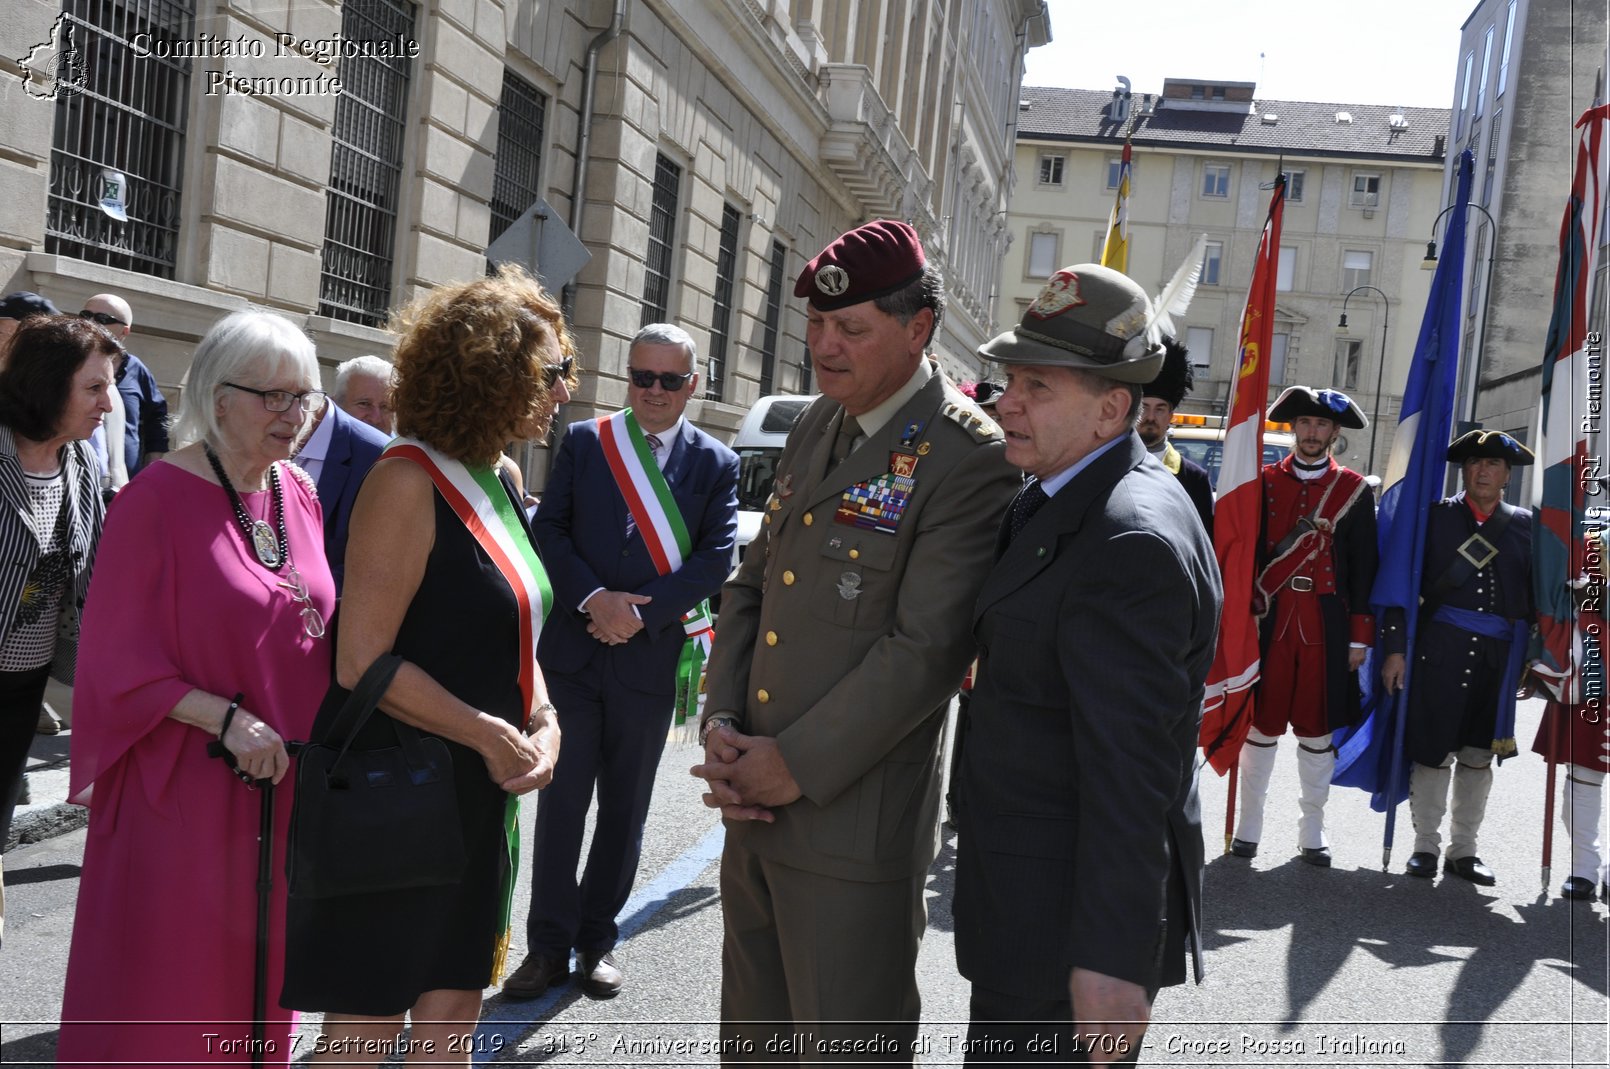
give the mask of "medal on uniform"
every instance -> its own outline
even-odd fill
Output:
[[[790,496],[794,492],[792,485],[794,475],[790,472],[777,477],[775,481],[775,494],[777,498],[784,499]]]
[[[255,520],[251,527],[251,535],[254,551],[260,562],[267,568],[277,569],[281,561],[277,537],[272,527],[264,520]]]
[[[911,421],[906,427],[900,439],[900,445],[903,447],[909,447],[915,440],[922,430],[925,425],[924,421]]]
[[[845,600],[855,600],[860,594],[861,577],[858,573],[847,571],[842,574],[837,585],[837,589],[840,597]]]
[[[857,483],[844,491],[834,517],[835,523],[894,534],[913,493],[915,484],[914,478],[890,472],[863,483]]]
[[[890,473],[908,478],[913,477],[918,460],[916,456],[912,454],[895,451],[890,453]]]
[[[924,441],[918,446],[916,451],[918,456],[926,456],[931,450],[931,442]]]

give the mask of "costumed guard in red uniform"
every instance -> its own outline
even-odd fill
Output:
[[[1270,420],[1292,423],[1296,442],[1294,454],[1261,470],[1265,507],[1255,599],[1262,622],[1262,663],[1251,728],[1239,758],[1240,810],[1231,848],[1236,857],[1254,857],[1262,836],[1263,814],[1279,738],[1290,726],[1297,740],[1300,785],[1299,858],[1324,868],[1332,864],[1322,819],[1336,757],[1331,732],[1360,720],[1357,669],[1375,635],[1369,601],[1378,561],[1373,493],[1362,475],[1336,463],[1329,453],[1341,428],[1364,429],[1368,423],[1358,406],[1340,391],[1294,386],[1283,392],[1269,412]]]
[[[1581,643],[1578,688],[1581,704],[1567,705],[1550,700],[1531,749],[1549,759],[1551,734],[1560,717],[1569,716],[1569,726],[1560,731],[1554,759],[1568,764],[1562,818],[1572,841],[1571,873],[1562,886],[1563,897],[1591,901],[1598,886],[1605,901],[1610,901],[1610,884],[1606,884],[1600,842],[1603,783],[1610,768],[1610,731],[1605,696],[1606,655],[1610,653],[1605,605],[1610,564],[1605,559],[1610,547],[1606,529],[1601,527],[1584,536],[1584,570],[1575,583],[1578,609],[1577,626]]]

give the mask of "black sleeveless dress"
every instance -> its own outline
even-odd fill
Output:
[[[439,989],[480,990],[489,984],[501,910],[501,890],[508,864],[503,822],[506,794],[491,778],[478,752],[444,739],[451,756],[468,864],[460,884],[317,900],[289,899],[286,966],[281,1005],[290,1009],[386,1017],[407,1011],[424,992]],[[518,603],[504,578],[438,491],[435,495],[435,540],[420,586],[402,622],[393,650],[470,706],[518,725],[524,717],[518,679]],[[353,742],[357,750],[395,745],[391,721],[378,709]],[[311,738],[322,739],[328,724],[315,722]]]

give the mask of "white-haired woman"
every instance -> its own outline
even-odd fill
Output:
[[[176,429],[181,447],[143,470],[115,499],[84,616],[82,646],[95,671],[83,673],[76,693],[71,793],[91,809],[66,985],[58,1058],[80,1064],[288,1061],[294,1018],[270,997],[263,1051],[251,1051],[260,799],[206,751],[218,739],[248,777],[281,781],[289,766],[284,740],[305,737],[330,679],[331,655],[323,624],[335,605],[332,580],[323,553],[321,514],[310,482],[286,461],[323,399],[312,342],[287,319],[266,312],[241,312],[214,325],[195,352]],[[277,878],[269,918],[267,991],[278,992],[283,968],[285,881]],[[291,801],[282,790],[274,833],[276,869],[281,869]]]

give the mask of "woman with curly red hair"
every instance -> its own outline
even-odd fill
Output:
[[[533,277],[507,267],[498,276],[436,288],[399,316],[394,405],[399,435],[367,476],[352,517],[336,655],[337,680],[351,689],[378,658],[393,652],[405,661],[352,745],[359,750],[394,745],[395,719],[444,740],[451,755],[466,866],[454,882],[357,895],[291,900],[284,1005],[326,1013],[323,1049],[384,1051],[412,1013],[414,1046],[431,1043],[444,1064],[452,1062],[450,1037],[474,1031],[483,990],[502,969],[513,877],[509,815],[519,796],[548,783],[559,748],[559,725],[535,659],[536,639],[552,598],[514,487],[499,462],[506,442],[545,438],[555,409],[577,384],[574,349],[558,306]]]

